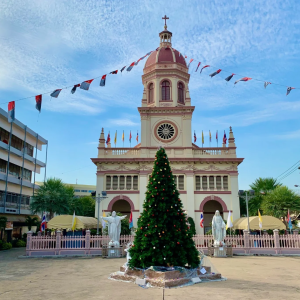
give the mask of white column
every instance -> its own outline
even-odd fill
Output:
[[[127,175],[124,175],[124,190],[127,190]]]
[[[187,174],[186,177],[186,189],[187,193],[186,198],[186,204],[185,208],[187,211],[189,216],[193,218],[194,222],[196,222],[195,217],[195,206],[194,201],[195,203],[194,196],[194,174]]]
[[[200,191],[204,190],[203,189],[202,178],[202,174],[200,177]]]
[[[217,190],[216,183],[216,176],[214,176],[214,190],[216,191]]]
[[[223,174],[221,177],[221,190],[224,191],[223,177]]]
[[[96,196],[97,198],[99,193],[101,196],[101,192],[105,190],[104,185],[104,175],[102,174],[98,174],[100,175],[97,175],[96,193]],[[96,200],[95,207],[95,217],[97,217],[98,207],[97,201]],[[100,208],[100,216],[102,216],[102,213],[103,205],[101,201],[100,205],[99,210]]]
[[[117,190],[120,190],[120,177],[118,174],[117,179],[118,177],[117,184]]]
[[[149,175],[145,174],[140,174],[139,179],[139,183],[140,187],[139,188],[140,192],[139,203],[139,209],[141,213],[143,210],[143,204],[146,196],[145,194],[147,190],[147,182],[148,184],[147,176]]]
[[[133,190],[133,176],[131,176],[131,190]]]

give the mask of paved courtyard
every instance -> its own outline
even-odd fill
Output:
[[[81,258],[31,259],[18,259],[18,255],[24,255],[24,249],[14,249],[10,251],[0,252],[0,299],[13,300],[11,299],[34,300],[40,299],[49,300],[70,299],[74,300],[81,299],[120,299],[124,300],[147,299],[162,299],[162,289],[154,288],[144,289],[134,284],[114,281],[107,279],[109,273],[117,271],[120,265],[124,263],[124,259]],[[300,291],[300,257],[236,257],[224,259],[212,259],[212,262],[228,281],[202,283],[188,287],[165,290],[165,299],[210,299],[252,299],[277,299],[298,298]]]

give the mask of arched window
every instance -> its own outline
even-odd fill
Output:
[[[154,85],[152,82],[149,86],[149,101],[148,99],[149,103],[153,103],[154,101]]]
[[[180,103],[184,103],[184,87],[182,83],[179,83],[178,88],[178,102]]]
[[[163,81],[162,84],[162,100],[170,100],[170,83],[167,81]]]

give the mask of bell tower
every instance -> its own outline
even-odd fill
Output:
[[[191,120],[194,106],[191,106],[191,101],[188,87],[190,75],[188,73],[188,68],[184,56],[177,50],[172,47],[172,32],[168,31],[166,22],[169,17],[162,17],[165,21],[164,30],[159,33],[160,43],[158,48],[150,54],[145,64],[142,77],[144,88],[142,103],[142,107],[138,107],[141,117],[141,147],[156,147],[159,145],[166,147],[175,147],[192,148],[191,137]]]

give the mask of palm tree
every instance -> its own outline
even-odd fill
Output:
[[[260,177],[254,181],[255,182],[250,185],[250,187],[255,193],[255,197],[252,198],[249,202],[249,215],[252,216],[256,216],[258,212],[258,210],[262,208],[261,207],[263,200],[264,196],[265,196],[272,191],[276,189],[276,187],[281,186],[282,184],[278,182],[277,181],[277,180],[271,177],[267,178],[262,178]]]
[[[74,196],[74,189],[68,186],[64,185],[61,179],[54,178],[50,178],[38,189],[33,197],[31,204],[31,210],[35,213],[49,212],[50,216],[50,220],[54,215],[54,213],[59,214],[68,214],[69,210],[70,203]]]
[[[29,231],[31,231],[32,226],[37,226],[37,225],[39,221],[37,217],[33,217],[33,218],[29,216],[28,216],[25,221],[26,226],[27,226]]]

